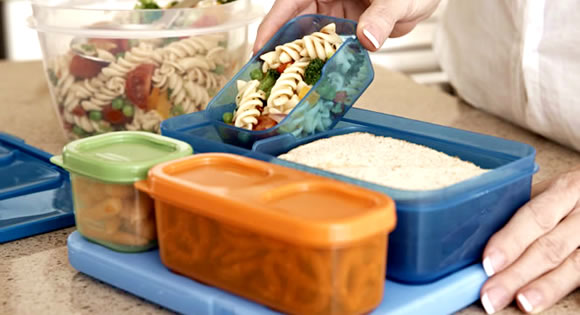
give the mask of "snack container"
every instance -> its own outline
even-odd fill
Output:
[[[191,121],[191,124],[173,125],[163,133],[187,142],[199,148],[199,152],[229,152],[247,156],[360,186],[387,194],[396,201],[398,224],[389,239],[389,259],[387,276],[396,281],[410,283],[425,283],[434,281],[479,260],[486,243],[492,234],[502,227],[519,207],[529,200],[533,173],[537,171],[534,148],[526,144],[499,138],[365,110],[352,108],[332,130],[302,139],[287,134],[257,141],[251,151],[224,143],[210,126]],[[482,175],[442,189],[423,191],[411,191],[391,188],[282,160],[275,157],[298,146],[323,138],[351,132],[367,132],[377,135],[391,137],[426,146],[473,163],[490,171]]]
[[[248,31],[251,23],[255,22],[265,13],[259,2],[250,0],[238,0],[226,4],[195,8],[167,9],[134,9],[139,0],[98,1],[58,0],[31,0],[33,16],[29,19],[30,26],[37,31],[43,53],[44,69],[54,105],[66,136],[71,140],[112,131],[137,130],[158,132],[161,121],[170,117],[203,110],[211,99],[224,86],[249,58]],[[160,4],[170,2],[161,0]]]
[[[51,157],[51,162],[69,170],[73,194],[75,219],[78,231],[87,239],[117,251],[128,252],[146,251],[156,246],[157,240],[153,200],[149,196],[138,191],[133,186],[134,182],[145,179],[150,168],[159,163],[192,154],[192,147],[184,142],[145,132],[133,132],[127,131],[110,133],[77,140],[66,145],[61,156]]]
[[[181,124],[189,120],[203,121],[212,124],[224,142],[238,146],[249,148],[257,140],[280,134],[290,133],[299,138],[325,131],[330,130],[351,107],[373,80],[374,73],[367,50],[363,48],[355,35],[357,25],[354,21],[319,15],[305,15],[293,19],[278,31],[272,38],[225,86],[210,102],[206,110],[190,115],[182,119],[170,119],[163,123],[168,125]],[[325,64],[320,78],[290,113],[275,126],[265,130],[253,131],[236,127],[223,121],[224,113],[233,112],[236,108],[235,100],[238,92],[237,81],[242,80],[246,81],[250,80],[250,73],[256,69],[261,68],[260,56],[267,52],[272,51],[279,45],[291,42],[317,31],[329,23],[335,23],[337,33],[343,37],[344,41],[340,47]]]
[[[146,181],[137,182],[135,186],[155,198],[161,261],[172,271],[252,300],[286,313],[299,314],[360,314],[368,312],[380,304],[383,294],[388,233],[393,229],[396,223],[394,204],[388,196],[362,188],[261,161],[230,154],[199,154],[152,167]]]

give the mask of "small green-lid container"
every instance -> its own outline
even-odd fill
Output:
[[[156,164],[193,154],[193,148],[187,143],[167,137],[147,132],[131,131],[119,131],[81,139],[71,142],[65,146],[62,155],[52,157],[51,162],[64,168],[70,172],[111,183],[130,183],[147,178],[147,171]]]

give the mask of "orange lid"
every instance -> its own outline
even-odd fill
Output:
[[[386,195],[353,185],[289,168],[236,155],[216,153],[195,155],[157,165],[149,171],[147,182],[137,182],[136,187],[151,194],[154,198],[186,208],[193,212],[227,223],[290,242],[321,246],[338,245],[354,242],[379,233],[387,233],[392,231],[396,223],[394,202]]]

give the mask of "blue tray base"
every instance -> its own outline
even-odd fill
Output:
[[[123,290],[172,310],[183,314],[210,315],[243,314],[262,315],[279,314],[268,308],[215,288],[208,286],[171,272],[162,264],[157,250],[148,252],[131,254],[115,252],[86,240],[77,232],[73,232],[68,238],[68,254],[71,265],[79,271]],[[480,288],[487,278],[480,264],[474,264],[433,283],[418,285],[403,284],[390,281],[385,281],[385,293],[381,305],[371,313],[384,315],[421,314],[449,314],[464,308],[479,299]]]

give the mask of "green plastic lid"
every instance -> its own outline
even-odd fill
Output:
[[[191,146],[185,142],[147,132],[131,131],[109,133],[76,140],[66,145],[61,156],[55,156],[51,158],[51,162],[64,168],[73,173],[104,181],[118,183],[129,183],[147,178],[147,171],[156,164],[193,154]]]

